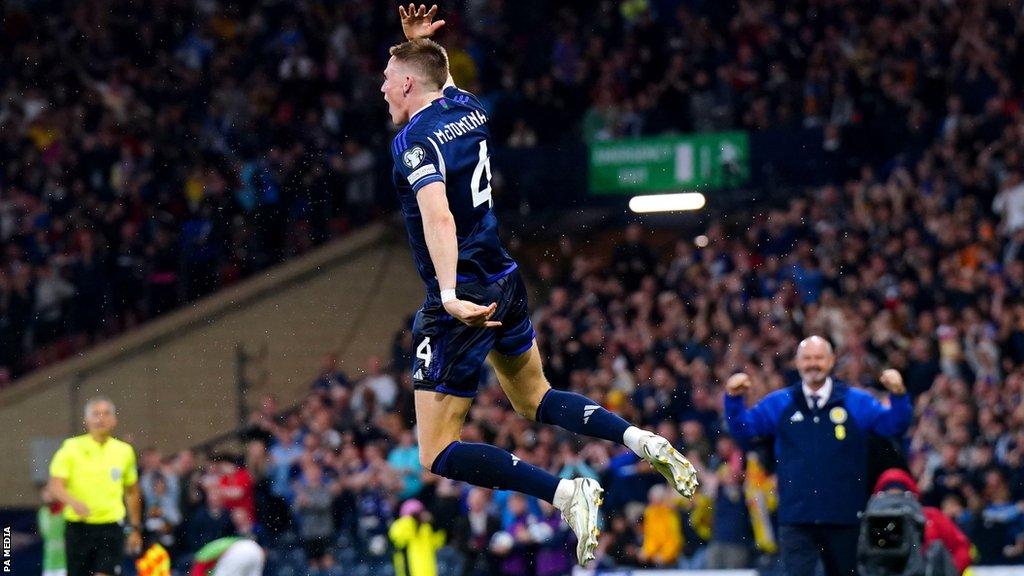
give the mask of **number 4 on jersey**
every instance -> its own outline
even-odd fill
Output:
[[[486,140],[480,140],[479,159],[472,176],[471,181],[471,186],[473,205],[474,209],[486,202],[489,206],[493,206],[491,182],[491,171]],[[483,177],[486,176],[486,188],[480,189],[484,184]]]

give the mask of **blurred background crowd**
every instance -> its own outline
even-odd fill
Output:
[[[940,507],[973,539],[979,563],[1024,563],[1024,44],[1024,13],[1020,2],[913,0],[742,1],[642,0],[611,2],[466,0],[443,5],[453,76],[488,105],[494,137],[510,147],[670,132],[815,126],[840,178],[784,199],[731,212],[692,236],[633,225],[620,234],[563,237],[542,250],[521,238],[512,243],[535,288],[534,321],[552,385],[582,393],[677,442],[701,472],[703,492],[693,503],[677,501],[635,457],[601,441],[586,442],[518,419],[496,385],[485,386],[474,405],[464,439],[488,441],[564,476],[593,475],[609,490],[599,561],[608,565],[713,567],[726,550],[749,565],[773,565],[771,454],[738,450],[721,423],[721,381],[740,368],[755,377],[758,395],[793,382],[792,352],[803,335],[822,333],[838,347],[837,377],[870,389],[886,366],[901,369],[914,400],[915,421],[902,449],[926,503]],[[391,135],[377,92],[384,55],[399,29],[392,5],[368,0],[227,2],[179,0],[13,3],[54,7],[42,21],[13,9],[7,15],[0,55],[0,383],[294,255],[389,211],[385,144]],[[388,528],[409,498],[424,504],[416,514],[446,533],[440,561],[463,574],[562,574],[572,562],[572,537],[550,507],[516,496],[469,489],[419,470],[412,425],[411,334],[397,334],[390,358],[370,358],[361,373],[342,374],[330,354],[305,400],[266,398],[252,417],[244,453],[199,457],[146,450],[140,460],[148,530],[183,559],[199,545],[226,532],[254,533],[269,546],[271,564],[282,570],[375,573],[390,566]]]
[[[0,243],[0,384],[303,251],[387,211],[392,206],[385,149],[391,133],[377,92],[386,48],[398,39],[394,7],[372,0],[231,2],[227,1],[25,0],[7,3],[0,54]],[[489,110],[492,133],[507,148],[670,132],[797,127],[818,128],[831,174],[856,178],[862,165],[913,164],[937,138],[948,144],[937,156],[958,164],[964,184],[987,207],[993,190],[984,172],[1012,165],[977,145],[1014,136],[1006,124],[1018,113],[1024,64],[1019,3],[992,0],[958,3],[900,0],[806,2],[662,0],[616,2],[463,0],[442,6],[449,22],[445,39],[456,81],[479,94]],[[519,198],[505,197],[504,206],[518,208]]]

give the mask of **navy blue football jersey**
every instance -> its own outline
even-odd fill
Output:
[[[498,239],[497,222],[492,209],[488,119],[481,103],[471,94],[451,86],[444,90],[443,96],[415,114],[393,140],[392,153],[395,166],[393,176],[415,261],[420,275],[427,285],[428,295],[438,293],[438,283],[424,236],[423,224],[415,193],[432,182],[445,182],[448,204],[455,221],[459,252],[457,270],[457,282],[493,282],[513,271],[517,266]]]

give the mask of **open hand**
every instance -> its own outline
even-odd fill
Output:
[[[483,327],[492,328],[501,326],[501,322],[490,320],[496,310],[497,304],[493,303],[488,306],[482,306],[469,301],[458,299],[456,298],[445,303],[444,308],[450,315],[467,325],[474,327]]]
[[[415,4],[410,3],[408,7],[402,6],[398,8],[401,19],[403,31],[408,40],[412,40],[420,38],[429,38],[439,29],[444,26],[445,20],[432,21],[438,10],[437,5],[432,5],[428,10],[425,5],[421,4],[417,9]]]

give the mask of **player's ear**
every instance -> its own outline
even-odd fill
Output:
[[[408,96],[412,89],[414,80],[412,76],[406,76],[403,89],[403,96]]]

